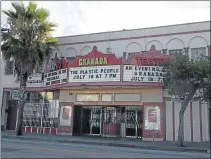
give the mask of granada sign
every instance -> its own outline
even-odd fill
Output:
[[[93,65],[91,66],[98,65],[107,65],[108,63],[108,61],[106,57],[102,57],[98,58],[93,58],[79,59],[79,66],[88,66]]]

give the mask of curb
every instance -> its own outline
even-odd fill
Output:
[[[95,145],[107,146],[116,147],[120,147],[135,148],[151,150],[157,150],[172,151],[189,152],[209,153],[210,153],[210,150],[203,149],[187,148],[182,148],[170,147],[154,146],[141,146],[128,144],[110,143],[94,142],[78,141],[62,140],[48,139],[34,138],[22,136],[4,135],[0,136],[3,138],[12,139],[18,139],[31,140],[51,142],[66,143],[86,144]]]

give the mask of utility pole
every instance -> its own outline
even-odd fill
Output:
[[[2,56],[2,51],[0,51],[0,100],[1,114],[2,117],[2,106],[4,105],[2,105],[3,91],[3,66],[2,61],[3,63]],[[1,27],[1,32],[6,30],[2,28]],[[2,125],[3,123],[0,124]],[[2,121],[2,119],[0,120]],[[2,39],[2,36],[1,37]]]

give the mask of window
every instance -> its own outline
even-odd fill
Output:
[[[5,74],[8,75],[12,75],[14,70],[14,61],[6,61],[5,70]]]
[[[111,102],[112,100],[112,94],[102,94],[102,99],[100,99],[104,102]]]
[[[206,47],[201,47],[199,48],[191,48],[191,59],[197,60],[198,59],[206,55]]]
[[[141,101],[141,94],[137,93],[120,93],[118,94],[114,94],[114,100],[117,102],[124,102],[122,101],[130,102],[134,102]]]
[[[183,49],[176,49],[172,50],[169,50],[169,55],[175,56],[178,55],[182,55],[183,53]]]
[[[40,93],[43,99],[44,96],[47,100],[53,100],[53,92],[42,92]]]
[[[45,114],[49,117],[47,118],[58,118],[59,112],[59,100],[48,100],[49,103],[45,103],[45,106],[46,104],[47,108],[42,110],[44,111],[48,112]]]
[[[76,101],[80,102],[85,101],[99,101],[99,94],[77,94],[76,99]]]
[[[105,109],[104,112],[104,120],[106,124],[113,123],[115,123],[116,119],[116,114],[117,116],[116,111],[116,109],[112,107],[106,107],[108,108],[103,108]]]

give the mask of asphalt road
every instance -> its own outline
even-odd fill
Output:
[[[106,146],[93,145],[77,144],[70,144],[53,142],[27,141],[20,140],[16,139],[8,139],[2,138],[1,143],[1,158],[210,158],[210,154],[203,153],[183,152],[167,151],[149,150],[130,148],[126,148]]]

